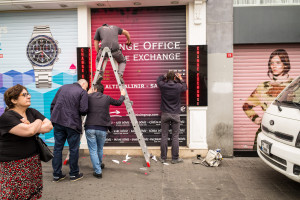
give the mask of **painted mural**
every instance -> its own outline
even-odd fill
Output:
[[[260,128],[262,117],[267,108],[287,85],[296,77],[300,75],[300,45],[294,44],[296,45],[289,44],[287,45],[281,44],[275,45],[236,45],[234,49],[234,149],[256,150],[256,139],[257,135],[261,130]]]
[[[6,106],[3,100],[3,95],[7,88],[17,84],[25,85],[31,95],[31,107],[37,109],[50,120],[50,105],[59,87],[65,84],[73,83],[77,81],[77,76],[76,68],[77,62],[76,58],[77,36],[77,11],[44,11],[42,12],[32,12],[0,13],[0,106],[0,115],[3,113]],[[41,136],[49,146],[54,144],[53,131]]]

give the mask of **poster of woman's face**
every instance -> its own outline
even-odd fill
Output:
[[[256,136],[261,131],[260,128],[261,121],[264,113],[268,107],[280,93],[292,80],[300,75],[300,44],[274,44],[270,45],[236,45],[234,48],[234,149],[256,150]]]

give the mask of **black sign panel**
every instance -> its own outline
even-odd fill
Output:
[[[77,50],[77,70],[78,80],[81,79],[86,79],[89,84],[90,87],[91,83],[91,67],[90,52],[90,48],[88,47],[78,47]]]
[[[107,134],[105,146],[138,146],[138,140],[135,133],[129,118],[128,116],[124,116],[116,118],[112,118],[112,131]],[[160,116],[148,116],[146,117],[138,116],[137,119],[139,123],[140,128],[147,146],[160,146],[161,136],[161,121]],[[186,126],[187,128],[186,119],[186,114],[182,114],[180,117],[180,121],[179,146],[186,146],[186,131],[187,133]],[[170,126],[168,141],[168,145],[171,145],[172,143],[171,127]]]
[[[191,106],[207,106],[207,45],[189,45],[188,48],[188,74],[189,92],[188,105]]]

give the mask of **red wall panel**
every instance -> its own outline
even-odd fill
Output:
[[[156,85],[156,80],[159,75],[166,73],[170,70],[186,70],[186,6],[174,6],[172,7],[127,8],[107,9],[92,9],[91,20],[92,28],[91,26],[92,45],[96,29],[105,23],[118,26],[130,32],[131,37],[132,47],[125,47],[126,37],[122,35],[119,37],[119,42],[127,59],[127,63],[124,75],[124,79],[129,97],[133,102],[133,108],[135,113],[141,121],[145,120],[147,124],[151,128],[151,121],[160,120],[160,92]],[[108,62],[102,83],[106,86],[104,93],[118,99],[120,94],[110,63]],[[127,114],[126,108],[123,104],[121,107],[111,107],[110,111],[114,112],[118,109],[119,114],[112,116],[112,120],[117,130],[124,131],[118,125]],[[185,113],[186,101],[186,97],[184,93],[182,96],[183,116],[182,134],[181,145],[186,145],[186,117]],[[141,126],[142,131],[144,131],[144,136],[149,138],[154,137],[158,140],[160,136],[159,134],[153,135],[149,129]],[[92,46],[92,68],[95,73],[95,64],[96,52],[94,46]],[[154,133],[160,133],[160,123],[152,127]],[[124,139],[124,145],[131,145],[129,141]],[[135,136],[127,136],[118,135],[119,138],[134,137]],[[115,136],[118,133],[114,132]]]

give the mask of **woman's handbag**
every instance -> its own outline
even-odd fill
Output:
[[[51,151],[42,139],[37,135],[36,134],[36,138],[38,150],[40,156],[40,160],[44,162],[48,162],[49,161],[54,157],[52,152]]]

